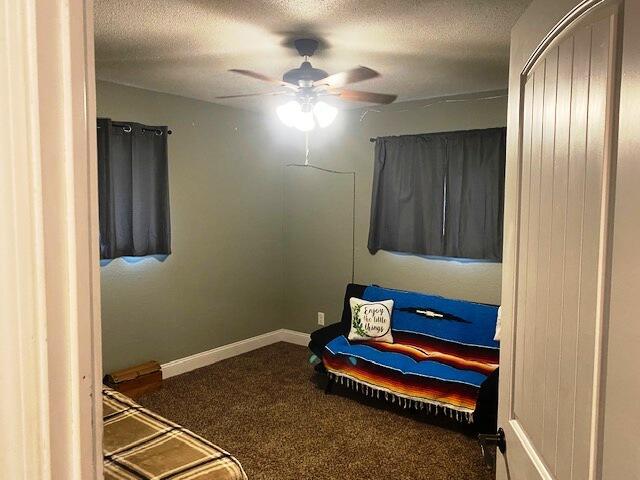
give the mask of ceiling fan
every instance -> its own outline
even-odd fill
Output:
[[[316,52],[319,42],[314,39],[297,39],[293,42],[298,52],[304,59],[300,67],[287,71],[281,80],[249,70],[235,69],[229,71],[285,88],[278,92],[257,93],[221,96],[216,98],[223,99],[262,96],[291,96],[296,98],[277,108],[277,114],[285,125],[304,131],[312,130],[318,122],[321,127],[325,127],[332,123],[337,115],[337,109],[321,99],[335,97],[348,101],[387,104],[392,103],[398,95],[367,92],[342,88],[346,85],[378,77],[379,73],[369,68],[361,66],[350,70],[330,75],[325,71],[312,66],[308,59]]]

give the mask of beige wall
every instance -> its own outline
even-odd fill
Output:
[[[150,124],[168,125],[174,132],[169,138],[169,169],[173,252],[164,262],[148,257],[135,264],[118,259],[101,268],[103,349],[104,368],[106,372],[151,359],[165,362],[279,328],[283,314],[282,169],[276,157],[270,155],[262,116],[194,100],[102,82],[97,82],[97,115]]]
[[[368,141],[370,137],[505,126],[507,101],[504,91],[455,99],[502,96],[488,100],[434,102],[433,106],[423,107],[435,101],[419,101],[372,108],[362,117],[364,110],[342,111],[334,124],[325,130],[315,130],[310,136],[310,160],[312,164],[332,169],[356,172],[355,281],[363,284],[373,283],[394,288],[405,289],[488,303],[499,303],[501,288],[501,264],[424,258],[381,251],[372,256],[367,249],[373,167],[374,145]],[[317,311],[326,312],[326,324],[336,321],[340,314],[345,283],[351,279],[351,263],[353,187],[349,176],[332,176],[326,173],[290,167],[285,171],[285,287],[287,294],[287,310],[286,327],[306,332],[317,329]],[[291,162],[304,163],[304,136],[274,125],[272,134]]]

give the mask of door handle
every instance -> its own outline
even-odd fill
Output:
[[[504,430],[499,427],[496,434],[479,434],[478,439],[484,460],[489,469],[495,469],[496,457],[495,451],[487,447],[496,447],[503,455],[506,451],[506,442]]]

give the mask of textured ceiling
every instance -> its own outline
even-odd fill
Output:
[[[314,66],[333,73],[359,65],[367,66],[380,72],[382,77],[356,84],[352,88],[400,95],[398,101],[507,88],[509,31],[530,0],[461,0],[431,1],[267,0],[205,1],[193,0],[95,0],[96,78],[243,108],[256,109],[272,104],[273,98],[217,100],[215,96],[272,91],[278,89],[226,71],[231,68],[251,69],[280,79],[285,70],[297,67],[302,60],[291,46],[294,38],[311,37],[321,40],[321,48],[311,60]]]

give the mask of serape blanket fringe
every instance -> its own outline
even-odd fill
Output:
[[[429,414],[437,415],[441,414],[459,422],[464,421],[469,424],[474,422],[473,412],[457,410],[446,405],[437,402],[414,398],[390,391],[381,387],[371,385],[340,373],[329,371],[328,374],[329,378],[346,387],[371,398],[383,399],[388,402],[399,405],[401,408],[422,411]]]

